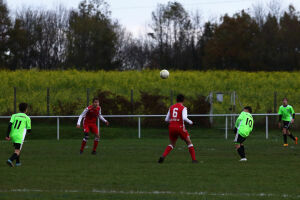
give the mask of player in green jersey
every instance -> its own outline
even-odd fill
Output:
[[[234,141],[236,149],[241,158],[240,162],[241,161],[247,161],[245,154],[244,145],[243,143],[250,134],[252,132],[254,123],[253,118],[251,114],[252,113],[252,109],[250,106],[246,106],[239,116],[236,122],[234,131],[236,135]]]
[[[292,139],[294,140],[295,144],[297,144],[298,138],[293,136],[290,132],[291,124],[293,124],[295,119],[295,114],[294,110],[292,106],[288,105],[288,100],[289,99],[285,98],[283,100],[283,105],[281,105],[278,112],[279,116],[279,123],[278,125],[280,129],[281,127],[281,121],[283,122],[283,126],[282,129],[284,144],[283,146],[287,147],[288,146],[287,139],[287,135]]]
[[[21,165],[20,160],[20,153],[26,134],[26,133],[30,133],[31,129],[31,122],[30,118],[26,115],[28,105],[25,103],[20,103],[19,106],[20,113],[15,113],[17,114],[12,115],[10,120],[7,133],[6,140],[11,140],[13,143],[15,150],[12,156],[7,160],[7,164],[11,167],[13,167],[13,161],[16,160],[16,166],[20,166]]]

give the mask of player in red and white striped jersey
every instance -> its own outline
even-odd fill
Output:
[[[177,96],[177,103],[171,106],[165,119],[166,122],[169,122],[169,135],[170,143],[165,150],[162,156],[160,157],[158,162],[161,163],[163,162],[165,158],[171,151],[175,146],[177,141],[178,137],[185,141],[188,147],[192,160],[193,164],[198,162],[196,159],[195,155],[195,151],[188,132],[187,131],[185,127],[184,122],[186,122],[191,125],[194,123],[192,121],[188,119],[187,114],[187,109],[183,104],[184,100],[184,96],[180,94],[180,95]]]
[[[94,98],[93,100],[93,104],[84,109],[84,110],[80,116],[79,117],[77,124],[77,128],[80,128],[81,120],[84,119],[83,122],[84,133],[85,135],[82,142],[80,152],[80,154],[82,154],[85,146],[89,137],[89,132],[91,132],[95,134],[94,144],[92,154],[96,154],[96,151],[100,137],[99,132],[97,125],[97,119],[99,116],[100,120],[101,120],[106,123],[107,127],[109,124],[109,123],[101,114],[101,108],[99,105],[99,100],[98,98]]]

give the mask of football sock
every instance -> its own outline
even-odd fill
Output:
[[[9,160],[13,161],[18,158],[18,156],[15,152],[9,159]]]
[[[289,137],[295,141],[295,137],[290,133]]]
[[[94,141],[93,151],[96,151],[99,141],[99,138],[95,138]]]
[[[16,163],[20,163],[20,154],[16,159]]]
[[[84,137],[82,142],[80,151],[83,151],[85,146],[87,142],[86,137],[85,139]]]
[[[191,156],[192,160],[196,160],[194,146],[193,148],[193,144],[189,144],[191,145],[188,145],[189,152]]]
[[[285,134],[283,135],[284,143],[285,144],[287,144],[287,135]]]
[[[172,151],[173,147],[171,144],[167,146],[162,156],[165,157]]]
[[[244,146],[239,146],[241,147],[237,149],[238,152],[241,158],[245,158]]]

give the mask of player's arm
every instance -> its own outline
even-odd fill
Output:
[[[101,111],[100,109],[99,114],[99,116],[98,116],[100,120],[104,122],[108,127],[109,123],[103,116],[102,117]]]
[[[88,113],[88,108],[85,108],[84,110],[79,117],[77,123],[77,128],[80,128],[80,125],[82,120],[86,115],[87,111]]]
[[[234,129],[234,133],[236,134],[240,123],[242,121],[242,117],[240,114],[236,121]]]
[[[26,125],[27,133],[31,133],[31,119],[28,117],[26,121]]]
[[[187,113],[187,108],[184,108],[182,112],[182,117],[183,121],[187,122],[187,123],[191,125],[194,123],[190,120],[189,120],[187,116],[188,116]]]
[[[10,135],[12,124],[10,121],[9,123],[6,136],[6,140],[9,140],[10,136]]]
[[[280,130],[281,126],[282,114],[281,108],[280,106],[278,113],[279,117],[278,126]]]
[[[292,123],[294,123],[295,117],[295,112],[293,108],[294,107],[291,107],[292,117]]]
[[[170,109],[169,109],[165,119],[166,122],[169,122],[170,120]]]
[[[9,140],[10,140],[10,136],[11,128],[15,120],[15,118],[13,114],[12,116],[9,123],[7,131],[6,138],[4,139]]]

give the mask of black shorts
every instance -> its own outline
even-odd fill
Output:
[[[237,144],[241,144],[247,139],[243,137],[239,134],[237,132],[235,138],[234,143]]]
[[[289,121],[283,121],[283,128],[288,129],[292,128],[291,127],[291,122]]]
[[[15,148],[15,150],[20,150],[21,148],[21,144],[19,143],[13,143],[13,144]]]

